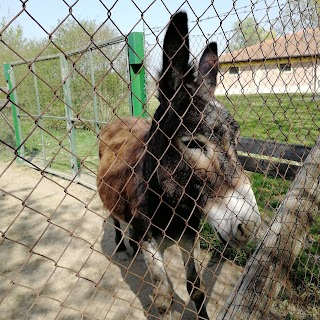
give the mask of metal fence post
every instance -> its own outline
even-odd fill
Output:
[[[133,32],[128,35],[128,54],[129,66],[131,97],[131,115],[143,117],[147,117],[146,106],[146,101],[145,78],[145,68],[143,63],[144,61],[144,49],[143,32]]]
[[[23,158],[25,154],[25,147],[22,143],[23,138],[22,137],[22,132],[20,119],[19,114],[19,109],[17,108],[18,100],[17,93],[15,87],[15,82],[13,70],[12,66],[9,64],[3,64],[5,78],[7,85],[8,91],[10,92],[9,97],[10,95],[11,106],[15,135],[16,147],[16,151],[19,157],[17,159],[18,161],[22,159],[19,158]]]
[[[46,160],[45,141],[43,131],[43,123],[41,115],[40,95],[39,94],[38,83],[36,73],[35,63],[32,63],[31,66],[32,73],[33,75],[34,86],[36,99],[37,113],[38,119],[38,123],[40,131],[41,141],[42,146],[43,162],[44,167],[46,164]]]
[[[93,102],[94,118],[94,122],[97,135],[98,134],[100,130],[99,122],[98,107],[97,102],[97,98],[95,84],[94,68],[93,57],[92,49],[90,49],[88,53],[89,53],[90,69],[91,80],[92,86]]]
[[[74,121],[73,115],[72,104],[70,84],[70,76],[67,59],[62,53],[60,57],[61,72],[63,84],[63,88],[65,105],[65,109],[66,123],[68,135],[69,145],[71,154],[70,158],[72,172],[75,177],[79,173],[79,169],[78,160],[76,154],[76,141]]]

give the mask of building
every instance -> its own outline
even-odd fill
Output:
[[[222,54],[219,59],[220,65],[220,81],[215,94],[246,94],[269,93],[299,93],[303,94],[307,93],[320,94],[320,29],[308,29],[292,34],[278,37],[278,38],[264,41],[258,44],[228,53]]]

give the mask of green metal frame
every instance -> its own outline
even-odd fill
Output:
[[[62,75],[64,97],[65,107],[66,124],[69,143],[71,153],[70,157],[72,173],[75,177],[79,172],[79,165],[77,156],[76,145],[75,120],[74,122],[71,94],[70,83],[70,73],[68,65],[68,62],[66,58],[63,54],[60,54],[61,75]]]
[[[13,70],[11,64],[3,64],[5,78],[7,85],[7,87],[9,92],[9,96],[11,103],[11,107],[13,120],[14,132],[15,130],[16,151],[18,156],[20,156],[16,159],[19,160],[24,157],[25,153],[25,148],[23,142],[21,124],[19,114],[19,110],[17,107],[18,103],[18,99],[15,87],[15,80]]]
[[[145,56],[144,51],[144,37],[142,32],[133,32],[128,35],[128,53],[129,67],[130,81],[131,111],[131,115],[135,116],[144,117],[148,116],[147,112],[146,97],[146,86],[145,80],[146,76],[144,64],[144,60]]]
[[[35,91],[36,101],[37,109],[38,123],[41,128],[43,128],[43,122],[41,116],[41,108],[39,91],[38,86],[38,82],[36,74],[36,70],[35,63],[32,63],[31,66],[32,73],[33,75],[33,79]],[[44,166],[46,166],[46,160],[45,141],[44,134],[43,130],[40,130],[41,141],[42,145],[43,163]]]
[[[33,78],[36,100],[37,111],[34,116],[38,118],[39,127],[43,127],[43,119],[50,117],[42,114],[41,113],[41,102],[37,79],[35,62],[59,58],[60,62],[65,109],[65,117],[59,117],[66,120],[66,124],[70,154],[70,159],[73,176],[79,175],[80,164],[77,156],[76,143],[75,121],[73,113],[72,101],[70,85],[70,77],[71,73],[67,57],[88,51],[89,56],[94,114],[94,119],[93,121],[97,134],[100,130],[100,124],[94,70],[93,55],[92,51],[98,46],[103,47],[121,42],[127,41],[127,51],[129,67],[130,87],[130,98],[129,107],[131,115],[142,117],[148,117],[146,97],[146,73],[144,65],[145,54],[144,49],[144,36],[142,32],[132,32],[127,37],[123,36],[116,37],[112,39],[98,43],[89,47],[82,48],[62,54],[60,53],[43,57],[38,57],[35,61],[31,59],[4,64],[4,73],[7,84],[11,106],[15,136],[17,160],[24,160],[25,156],[25,149],[20,117],[25,116],[23,113],[19,114],[18,99],[15,82],[14,67],[28,63],[31,65],[31,69],[33,73]],[[44,159],[43,165],[46,167],[46,153],[44,145],[44,132],[40,130],[42,145],[42,151]],[[47,171],[54,172],[50,168],[46,168]]]
[[[93,58],[92,49],[90,49],[89,52],[90,70],[91,81],[93,98],[94,117],[94,122],[97,135],[98,134],[100,130],[99,120],[98,109],[97,97],[96,90],[95,78],[94,73],[94,69]]]

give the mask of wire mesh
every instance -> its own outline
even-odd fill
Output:
[[[232,1],[222,8],[218,4],[208,1],[200,5],[190,0],[168,5],[166,1],[152,1],[142,4],[133,1],[91,2],[106,16],[102,22],[80,19],[76,13],[84,4],[80,0],[72,4],[62,0],[56,5],[67,10],[65,16],[49,31],[42,18],[33,13],[30,1],[16,1],[20,7],[1,21],[0,61],[10,66],[9,75],[0,79],[0,255],[0,315],[5,319],[162,319],[170,316],[174,319],[256,319],[318,319],[320,315],[319,190],[319,74],[319,1]],[[189,49],[185,37],[177,49],[183,31],[178,23],[173,43],[178,59],[165,47],[164,40],[171,16],[181,9],[189,13]],[[206,60],[206,46],[213,41],[218,44],[219,68],[214,96],[210,88],[211,75],[201,71],[201,56],[210,64],[216,55]],[[135,30],[144,31],[144,63],[132,65],[128,58],[128,35]],[[242,211],[260,211],[262,223],[249,242],[240,248],[231,247],[233,238],[245,236],[254,214],[246,221],[241,220]],[[37,39],[26,39],[19,24],[24,18],[45,37]],[[135,76],[144,69],[146,101],[132,87]],[[133,96],[143,104],[148,118],[122,118],[132,115]],[[240,201],[219,220],[216,216],[223,210],[216,203],[221,200],[228,209],[236,192]],[[182,74],[178,66],[183,59],[180,48],[188,48],[190,66]],[[246,193],[238,187],[244,176],[243,167],[251,185]],[[135,17],[125,32],[127,13],[121,11],[123,4]],[[233,152],[237,132],[233,117],[241,130],[236,157]],[[228,233],[226,226],[238,209],[238,217],[232,226],[237,230]],[[212,217],[204,196],[207,192],[216,210]],[[253,278],[244,294],[241,286],[253,273]],[[154,19],[163,12],[163,25],[154,25]],[[226,111],[212,115],[209,106]],[[203,168],[203,153],[212,162]],[[173,109],[181,100],[185,110]],[[172,80],[168,75],[172,67],[176,77]],[[202,123],[212,116],[211,127]],[[154,163],[151,174],[146,163]],[[174,213],[169,218],[162,208]],[[167,56],[167,70],[161,70]],[[104,163],[113,164],[101,172]],[[235,193],[226,195],[229,186]],[[98,168],[98,192],[95,186]],[[154,180],[161,181],[154,189]],[[252,187],[254,196],[248,199]],[[168,152],[173,155],[167,163]],[[208,156],[211,149],[216,156]],[[165,90],[172,85],[176,90]]]

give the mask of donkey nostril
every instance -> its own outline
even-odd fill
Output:
[[[246,241],[250,239],[248,238],[251,238],[255,232],[258,226],[257,225],[257,224],[252,221],[249,221],[245,223],[240,223],[237,227],[237,233],[239,237],[243,239],[243,241]]]
[[[245,232],[242,224],[239,224],[238,227],[237,227],[241,234],[241,236],[244,236],[245,234]]]

